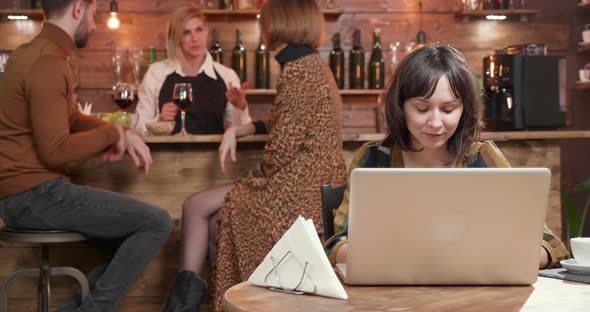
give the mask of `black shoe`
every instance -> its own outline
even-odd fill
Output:
[[[194,312],[198,310],[206,287],[206,284],[202,278],[196,273],[189,271],[182,271],[177,274],[174,284],[169,294],[167,302],[164,308],[163,312]]]

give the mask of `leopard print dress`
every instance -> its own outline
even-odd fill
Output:
[[[237,182],[226,198],[226,205],[220,210],[217,234],[217,257],[213,270],[212,311],[221,311],[223,295],[228,288],[247,279],[299,215],[312,219],[316,226],[321,226],[322,220],[320,185],[325,184],[344,184],[346,180],[346,168],[342,150],[341,116],[341,99],[329,69],[322,61],[318,53],[312,53],[285,64],[277,83],[277,95],[273,104],[270,118],[266,124],[269,134],[269,139],[264,148],[263,159],[252,175]]]

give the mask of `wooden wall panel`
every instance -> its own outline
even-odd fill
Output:
[[[33,21],[18,21],[12,22],[8,21],[0,20],[0,51],[11,51],[15,49],[19,46],[29,41],[40,31],[41,27],[41,23]]]
[[[569,48],[570,26],[560,8],[546,0],[528,4],[529,7],[541,9],[542,13],[532,17],[528,23],[521,23],[516,19],[500,22],[494,22],[476,19],[466,22],[454,15],[458,2],[454,0],[435,1],[424,1],[424,17],[423,26],[429,42],[437,42],[451,44],[462,50],[476,74],[482,73],[482,58],[496,50],[511,44],[526,42],[542,42],[558,53]],[[81,98],[95,103],[95,111],[111,111],[117,109],[111,101],[107,91],[114,82],[111,66],[111,49],[115,46],[127,48],[138,47],[145,49],[152,47],[157,48],[158,59],[163,59],[165,50],[165,28],[169,12],[179,5],[197,2],[186,0],[129,0],[120,2],[121,29],[111,30],[103,26],[108,16],[108,1],[98,1],[97,28],[91,39],[87,48],[79,51],[74,61],[79,68],[80,85],[78,92]],[[338,19],[326,19],[326,40],[319,49],[323,59],[327,62],[331,43],[329,39],[334,32],[341,32],[343,48],[347,51],[351,48],[353,30],[358,27],[362,32],[362,44],[366,52],[365,58],[368,63],[372,44],[372,29],[382,28],[382,39],[388,76],[392,74],[390,44],[399,41],[402,47],[414,40],[419,28],[418,1],[414,0],[395,1],[391,0],[336,0],[336,4],[345,12]],[[243,40],[248,52],[248,80],[250,87],[254,86],[254,51],[258,43],[259,31],[256,19],[252,16],[229,15],[208,15],[209,27],[219,29],[225,64],[230,67],[231,50],[235,44],[235,29],[239,27],[244,32]],[[33,37],[40,28],[40,23],[32,21],[15,23],[3,21],[0,25],[0,34],[5,40],[0,41],[0,50],[10,50]],[[358,120],[345,124],[344,132],[351,133],[379,128],[375,118],[367,118],[367,115],[358,114]],[[267,112],[271,97],[249,97],[252,112]],[[357,97],[344,96],[344,103],[375,102],[375,96]],[[275,87],[280,68],[276,62],[271,60],[271,87]],[[356,118],[356,114],[345,105],[343,119]],[[130,81],[130,74],[127,70],[125,77]],[[261,103],[263,108],[254,108]]]

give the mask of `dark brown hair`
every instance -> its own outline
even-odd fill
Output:
[[[51,18],[60,16],[64,14],[65,9],[77,0],[42,0],[42,3],[41,3],[44,14],[47,18]],[[82,0],[88,4],[92,4],[95,0]]]
[[[262,32],[267,34],[268,38],[267,44],[272,50],[281,44],[302,45],[308,45],[314,48],[318,47],[322,41],[324,28],[324,16],[315,0],[268,0],[261,9],[259,24]]]
[[[389,84],[385,97],[385,117],[388,128],[388,133],[383,144],[389,146],[398,145],[404,150],[416,151],[411,144],[411,136],[407,126],[403,109],[405,100],[417,97],[430,98],[434,92],[440,78],[444,75],[448,78],[453,94],[462,101],[463,111],[455,133],[448,139],[447,150],[458,159],[466,156],[470,146],[478,137],[483,125],[481,116],[482,110],[479,92],[475,82],[475,78],[463,55],[456,49],[450,46],[437,44],[430,46],[420,46],[404,58],[397,67]]]

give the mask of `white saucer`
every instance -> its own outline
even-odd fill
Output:
[[[590,265],[583,265],[577,264],[575,259],[567,259],[565,260],[561,260],[560,263],[568,272],[578,274],[585,274],[590,275]]]

